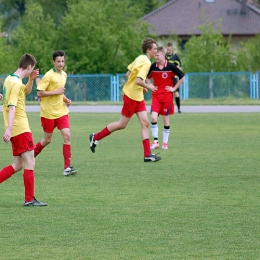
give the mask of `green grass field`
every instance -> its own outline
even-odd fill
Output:
[[[178,259],[243,260],[260,259],[260,138],[260,113],[250,113],[177,114],[171,117],[171,133],[168,151],[159,150],[162,160],[155,163],[144,163],[138,119],[134,116],[126,129],[115,133],[100,142],[94,155],[89,148],[88,139],[91,132],[100,130],[108,123],[118,119],[120,114],[98,114],[70,113],[73,151],[72,165],[79,170],[77,176],[63,177],[62,139],[60,133],[56,130],[51,144],[37,157],[35,174],[36,178],[36,199],[49,203],[48,207],[38,208],[23,208],[23,191],[22,171],[0,185],[0,260],[38,260],[104,259],[115,260],[119,259],[158,260]],[[39,113],[28,113],[29,119],[35,142],[42,138]],[[12,163],[11,146],[2,141],[0,145],[1,168]],[[1,138],[4,132],[2,113],[0,119]],[[159,117],[160,133],[160,141],[162,138],[162,121]]]

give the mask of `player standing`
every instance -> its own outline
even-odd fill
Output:
[[[157,48],[156,41],[150,38],[143,39],[142,48],[143,54],[138,56],[128,67],[128,72],[126,73],[127,81],[123,88],[123,107],[121,111],[121,115],[119,121],[113,122],[109,124],[101,131],[97,133],[90,134],[90,150],[94,153],[98,141],[106,137],[112,133],[118,130],[124,129],[127,125],[133,115],[136,114],[140,122],[141,126],[141,133],[144,157],[144,162],[154,162],[158,161],[162,158],[158,156],[151,153],[149,137],[149,121],[143,92],[148,88],[151,92],[158,90],[154,85],[145,83],[145,80],[151,65],[150,59],[153,58],[156,53]]]
[[[156,62],[152,64],[148,74],[147,81],[149,84],[151,77],[155,86],[158,87],[158,90],[152,93],[151,116],[151,129],[154,140],[151,145],[151,149],[155,149],[159,148],[158,133],[158,126],[157,122],[158,118],[158,115],[162,115],[164,124],[162,149],[168,149],[168,142],[170,131],[170,119],[169,115],[174,114],[173,94],[179,87],[183,83],[184,79],[184,75],[182,71],[178,69],[178,67],[171,63],[167,61],[163,47],[158,47],[157,52],[155,56]],[[180,80],[173,87],[173,82],[172,80],[176,75]]]
[[[65,52],[61,50],[53,51],[53,63],[54,67],[48,71],[38,83],[37,90],[37,95],[41,100],[40,104],[41,108],[40,112],[42,127],[44,132],[44,136],[42,140],[36,144],[36,147],[34,153],[35,157],[41,152],[43,148],[51,142],[54,129],[57,127],[60,131],[64,140],[63,147],[64,169],[63,174],[64,176],[75,175],[77,171],[71,164],[71,137],[70,130],[69,111],[67,107],[71,104],[71,100],[68,99],[64,94],[65,90],[65,86],[67,79],[67,74],[63,69],[65,65]]]
[[[25,199],[24,206],[47,206],[47,204],[38,201],[34,195],[34,188],[35,180],[34,173],[35,165],[34,150],[35,146],[25,109],[25,96],[31,93],[34,79],[38,76],[39,71],[33,69],[37,63],[35,57],[30,54],[24,54],[20,59],[18,69],[7,77],[4,82],[3,93],[3,115],[6,129],[2,139],[7,143],[11,140],[13,156],[13,163],[10,165],[3,168],[0,172],[0,183],[4,182],[14,174],[24,168],[23,176],[25,193]],[[22,84],[22,78],[30,77],[26,85]]]
[[[167,45],[167,52],[165,56],[167,60],[171,63],[175,64],[180,70],[182,70],[182,66],[181,61],[179,57],[176,53],[173,52],[173,47],[172,43],[169,42]],[[178,109],[178,113],[181,113],[180,106],[180,101],[179,88],[178,88],[175,93],[175,101]],[[176,85],[178,81],[179,80],[177,76],[173,78],[174,82],[174,85]]]

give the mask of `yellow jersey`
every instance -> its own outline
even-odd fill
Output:
[[[19,76],[15,74],[11,74],[5,79],[3,89],[3,115],[6,129],[8,126],[8,121],[9,107],[11,106],[15,106],[16,110],[15,111],[15,115],[13,123],[12,133],[12,137],[13,137],[26,132],[31,132],[28,119],[26,112],[25,105],[26,93],[25,95],[26,88]]]
[[[40,112],[40,116],[45,118],[52,119],[56,119],[68,114],[70,112],[69,111],[65,104],[63,100],[63,94],[58,94],[60,95],[54,95],[45,97],[41,97],[40,108],[41,106]],[[66,86],[65,85],[67,80],[67,75],[63,70],[61,74],[57,72],[56,72],[55,68],[52,68],[44,75],[37,87],[37,91],[53,91]]]
[[[138,101],[142,101],[144,98],[143,91],[143,87],[140,86],[136,84],[136,78],[140,78],[144,81],[145,81],[148,73],[151,66],[151,62],[148,57],[144,54],[143,55],[139,55],[129,66],[128,64],[128,70],[131,72],[128,79],[123,88],[123,93],[129,97],[130,99]]]

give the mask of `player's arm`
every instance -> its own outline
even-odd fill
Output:
[[[42,80],[38,78],[36,79],[37,87],[37,97],[39,98],[51,96],[56,95],[63,95],[65,91],[65,89],[66,88],[62,87],[56,90],[51,91],[47,91],[45,90],[50,83],[49,81],[44,79],[44,77]]]
[[[146,83],[143,79],[138,77],[136,80],[136,84],[151,91],[152,91],[152,92],[157,90],[157,87],[150,83],[151,84]]]
[[[27,81],[25,93],[26,95],[30,94],[32,90],[34,78],[35,80],[38,77],[39,73],[39,69],[35,69],[37,70],[33,70],[29,76],[28,83]]]
[[[63,102],[69,107],[71,104],[73,102],[64,95],[63,96]]]
[[[125,75],[127,79],[128,79],[131,73],[132,72],[128,70],[126,74]]]
[[[16,107],[14,106],[8,106],[9,111],[8,114],[8,125],[4,134],[3,139],[5,143],[6,141],[6,143],[10,141],[12,132],[13,124],[15,115]]]
[[[172,71],[177,75],[179,79],[177,83],[174,87],[169,86],[165,87],[166,90],[171,92],[175,92],[180,86],[183,82],[185,78],[185,75],[184,74],[176,65],[172,64],[171,67]]]

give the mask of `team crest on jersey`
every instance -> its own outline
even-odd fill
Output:
[[[163,79],[165,79],[169,76],[168,75],[167,73],[163,73],[162,76]]]

